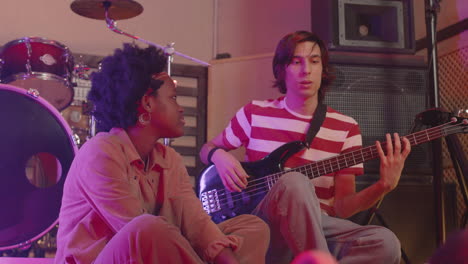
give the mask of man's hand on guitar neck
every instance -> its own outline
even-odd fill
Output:
[[[334,204],[336,215],[342,218],[347,218],[354,214],[370,208],[373,206],[389,192],[393,190],[398,184],[405,161],[409,154],[411,149],[411,145],[408,139],[404,137],[402,146],[401,141],[397,133],[395,133],[393,143],[390,134],[387,134],[385,143],[376,142],[376,146],[380,159],[380,180],[377,182],[355,193],[355,176],[343,175],[335,175],[335,204]]]
[[[377,141],[376,143],[377,149],[379,153],[380,159],[380,181],[385,191],[384,195],[389,192],[395,188],[398,184],[404,165],[405,161],[409,154],[411,150],[411,145],[408,139],[404,136],[401,141],[398,133],[393,133],[393,142],[390,134],[386,134],[386,145],[382,147],[381,143]],[[386,155],[384,152],[383,147],[386,151]]]

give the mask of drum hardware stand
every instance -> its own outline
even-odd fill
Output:
[[[454,134],[446,137],[447,146],[457,178],[458,182],[465,204],[465,212],[463,216],[460,224],[460,228],[465,228],[467,224],[468,216],[468,162],[458,137]],[[462,113],[468,114],[468,109],[459,109],[455,111],[457,116],[464,114]]]
[[[462,191],[466,206],[468,207],[468,193],[467,189],[468,175],[468,164],[464,155],[463,151],[460,146],[460,142],[458,140],[457,135],[453,134],[445,137],[457,176],[459,185]],[[459,116],[463,112],[468,113],[468,110],[460,110],[456,111],[452,114],[436,108],[425,111],[421,113],[417,114],[412,128],[409,134],[411,134],[421,129],[423,125],[432,126],[434,127],[443,123],[447,123],[453,116]],[[375,215],[381,225],[391,230],[389,226],[380,212],[379,209],[383,201],[383,197],[371,208],[370,208],[365,221],[367,225],[371,224]],[[401,248],[402,258],[406,264],[410,264],[411,263],[402,246]],[[462,228],[466,225],[466,218],[468,215],[468,208],[465,213]],[[464,179],[460,174],[460,170],[464,175]]]
[[[452,163],[455,172],[457,177],[458,184],[466,206],[468,208],[468,162],[459,140],[456,134],[452,134],[444,137]],[[455,116],[460,117],[464,117],[468,113],[468,109],[460,109],[456,110],[451,113],[445,112],[437,108],[428,110],[418,115],[422,124],[426,125],[435,126],[448,121]],[[467,225],[468,210],[466,209],[459,227],[463,228]],[[438,241],[442,243],[445,241]],[[435,193],[436,195],[441,193]]]
[[[112,6],[116,12],[121,11],[120,15],[120,19],[130,18],[139,14],[143,10],[139,10],[140,5],[132,0],[106,0],[98,3],[100,3],[99,8],[104,8],[104,17],[107,27],[114,32],[144,43],[151,46],[154,46],[164,51],[168,57],[167,62],[167,72],[170,77],[171,75],[171,67],[173,60],[173,54],[205,66],[210,66],[210,64],[201,60],[189,56],[176,51],[174,47],[175,43],[171,43],[164,47],[162,46],[144,39],[125,32],[117,27],[116,22],[111,18],[109,13]],[[92,10],[89,7],[97,2],[82,0],[76,0],[72,5],[72,10],[78,14],[86,17],[98,19],[102,19],[102,15],[100,11]],[[170,145],[170,139],[164,137],[164,145]],[[131,10],[127,8],[132,6],[133,10]],[[95,131],[91,133],[94,135]]]
[[[159,45],[155,43],[148,41],[137,36],[134,36],[121,30],[116,26],[116,22],[112,19],[109,16],[109,8],[111,7],[112,3],[109,1],[103,1],[103,6],[105,10],[105,17],[106,23],[108,28],[116,33],[121,34],[149,45],[157,47],[165,51],[168,56],[172,58],[173,54],[174,54],[192,61],[205,66],[210,66],[210,64],[206,62],[197,59],[181,53],[175,51],[174,47],[174,43],[171,43],[165,47]],[[171,63],[172,59],[168,61]]]
[[[385,197],[383,197],[372,207],[369,209],[366,218],[364,218],[365,225],[370,225],[375,216],[382,226],[390,230],[391,230],[390,226],[388,225],[379,209]],[[420,122],[420,118],[417,117],[422,114],[418,114],[409,133],[407,134],[411,134],[421,129],[422,127],[422,122]],[[408,256],[402,246],[400,247],[401,255],[402,258],[405,264],[412,264]]]
[[[374,217],[375,216],[382,226],[390,230],[392,230],[391,229],[383,217],[384,216],[380,213],[379,209],[383,201],[383,198],[378,201],[376,205],[369,209],[369,214],[368,218],[366,222],[366,226],[371,224]],[[402,246],[400,247],[401,255],[402,258],[405,264],[411,264],[411,261],[410,261],[408,256]]]
[[[465,204],[466,208],[468,208],[468,191],[467,187],[468,177],[468,164],[467,159],[462,148],[461,148],[459,139],[458,139],[457,135],[450,135],[446,137],[446,141],[452,162],[457,178],[460,188]],[[460,228],[465,228],[467,224],[468,209],[466,209],[462,219]]]

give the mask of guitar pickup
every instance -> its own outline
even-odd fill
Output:
[[[218,194],[217,190],[215,189],[214,189],[207,192],[204,192],[200,195],[203,207],[203,208],[208,214],[212,214],[213,213],[221,210]]]

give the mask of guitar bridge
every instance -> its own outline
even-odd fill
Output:
[[[203,208],[208,214],[212,214],[213,213],[221,210],[220,204],[219,201],[218,193],[216,189],[214,189],[209,191],[201,193],[200,197],[202,202]]]

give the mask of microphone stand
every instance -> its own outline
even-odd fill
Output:
[[[116,33],[121,34],[149,45],[157,47],[163,50],[168,57],[167,62],[167,72],[170,77],[171,75],[171,67],[173,60],[173,56],[174,54],[202,65],[205,66],[210,66],[210,64],[208,63],[178,52],[174,48],[175,43],[171,43],[164,47],[157,44],[125,32],[118,28],[115,21],[109,17],[109,9],[112,4],[110,1],[104,1],[103,6],[105,10],[105,18],[107,26],[109,29]],[[170,145],[170,139],[168,138],[163,139],[165,145]]]
[[[465,207],[468,207],[468,190],[467,186],[468,180],[468,162],[457,135],[450,135],[446,137],[447,147],[449,151],[455,173],[457,177],[461,193],[465,203]],[[468,209],[467,209],[462,217],[462,220],[460,224],[461,228],[464,228],[467,223]]]
[[[430,102],[432,107],[439,107],[438,75],[436,26],[437,20],[437,13],[440,9],[439,0],[425,0],[426,27],[426,31],[428,42],[427,48],[429,81],[430,95]],[[446,236],[446,230],[444,200],[443,179],[442,156],[441,157],[442,149],[441,139],[437,139],[432,142],[433,174],[434,174],[433,185],[435,209],[436,235],[436,246],[439,246],[444,243]]]

